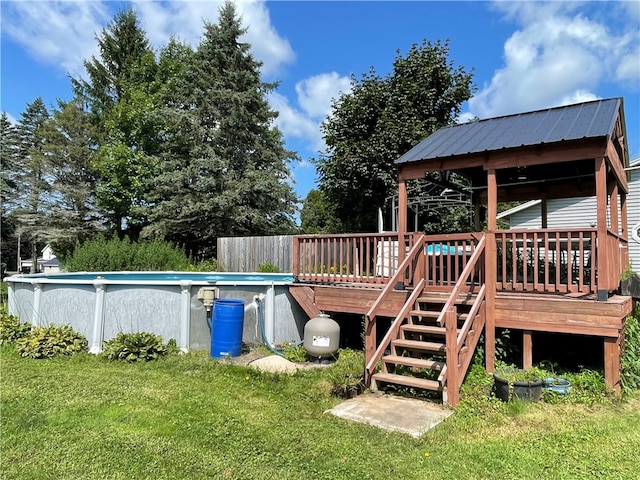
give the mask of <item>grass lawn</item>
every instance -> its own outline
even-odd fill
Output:
[[[259,373],[244,367],[223,364],[209,359],[206,352],[170,357],[144,364],[110,362],[88,355],[42,360],[21,359],[10,345],[0,349],[1,438],[0,478],[5,479],[346,479],[637,479],[640,468],[640,396],[617,401],[591,398],[588,405],[572,403],[504,404],[488,397],[488,376],[474,372],[457,413],[419,439],[339,419],[323,412],[341,401],[331,395],[327,369],[303,371],[291,377]]]

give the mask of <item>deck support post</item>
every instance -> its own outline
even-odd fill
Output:
[[[523,333],[523,369],[527,369],[531,368],[533,364],[532,359],[532,331],[526,329]]]
[[[457,344],[457,308],[453,306],[448,308],[445,314],[445,327],[446,335],[445,339],[446,347],[446,364],[447,368],[446,379],[446,401],[449,406],[456,407],[459,403],[460,396],[459,391],[460,386],[458,353]]]
[[[617,393],[619,393],[621,388],[621,368],[620,361],[622,336],[620,333],[617,337],[604,337],[604,365],[605,383]]]
[[[485,256],[485,265],[486,301],[485,309],[486,313],[485,330],[485,364],[487,372],[492,372],[495,368],[495,306],[497,275],[497,250],[495,232],[497,228],[497,187],[496,172],[494,168],[487,171],[487,226]]]
[[[375,316],[373,320],[366,315],[364,315],[365,347],[365,366],[373,357],[377,347],[377,330]],[[365,386],[368,388],[371,384],[371,377],[365,368]]]

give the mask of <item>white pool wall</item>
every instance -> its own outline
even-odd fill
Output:
[[[106,272],[102,274],[30,275],[18,275],[6,278],[9,286],[8,297],[9,313],[18,317],[22,321],[38,326],[53,324],[68,324],[87,338],[92,352],[97,353],[102,349],[102,343],[114,337],[120,332],[128,333],[144,331],[161,335],[164,340],[174,339],[182,350],[206,350],[210,348],[210,333],[205,306],[197,297],[201,287],[217,287],[219,298],[235,298],[243,300],[245,304],[243,331],[243,342],[247,344],[262,344],[262,335],[258,324],[254,298],[263,299],[266,338],[274,345],[302,340],[306,315],[289,293],[288,286],[292,281],[283,280],[282,274],[223,274],[221,281],[198,280],[199,275],[185,271],[185,279],[179,279],[181,272],[157,272],[157,279],[131,279],[131,274]],[[203,274],[201,278],[212,278]]]

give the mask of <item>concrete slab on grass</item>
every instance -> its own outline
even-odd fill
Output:
[[[436,426],[454,412],[444,407],[427,401],[378,393],[365,393],[348,400],[325,412],[347,420],[373,425],[386,430],[404,433],[417,438]]]

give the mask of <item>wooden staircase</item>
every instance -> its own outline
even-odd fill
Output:
[[[400,326],[397,338],[391,341],[389,349],[381,359],[380,371],[372,375],[372,390],[382,389],[390,385],[402,386],[426,391],[443,392],[445,387],[444,376],[446,372],[446,328],[438,321],[449,298],[448,294],[423,292],[417,299],[405,323]],[[456,308],[455,325],[456,339],[468,317],[477,295],[473,294],[459,294],[453,302]],[[470,330],[467,334],[475,336],[477,332]],[[467,352],[463,349],[462,354]]]
[[[459,399],[459,390],[470,363],[486,320],[485,309],[485,287],[482,269],[484,262],[485,236],[478,243],[452,289],[447,292],[429,291],[424,278],[417,280],[404,305],[399,311],[382,340],[375,349],[376,314],[383,299],[390,294],[391,286],[405,275],[412,264],[421,255],[419,241],[414,246],[400,265],[396,274],[382,292],[367,314],[365,333],[369,342],[366,346],[365,384],[373,390],[394,385],[429,391],[440,392],[444,403],[457,407]]]

